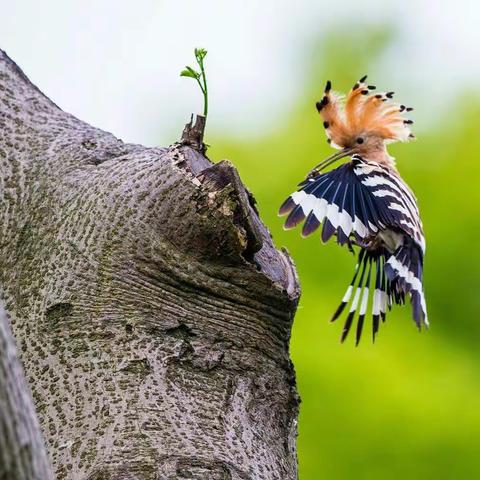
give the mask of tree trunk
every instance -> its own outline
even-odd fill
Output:
[[[187,126],[181,142],[168,148],[148,148],[124,142],[63,112],[30,83],[21,70],[0,49],[0,211],[2,231],[0,238],[1,279],[12,325],[57,479],[135,479],[139,480],[194,479],[296,479],[296,424],[298,405],[293,368],[288,355],[290,332],[299,292],[295,270],[286,252],[276,249],[233,165],[226,160],[213,165],[203,154],[201,117],[196,125]]]
[[[20,363],[17,357],[14,341],[3,306],[0,303],[0,480],[48,480],[53,479],[46,451],[40,431],[29,389],[25,381]]]

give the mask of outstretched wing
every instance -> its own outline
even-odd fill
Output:
[[[373,299],[373,335],[378,331],[379,318],[385,319],[386,310],[394,303],[403,304],[407,293],[411,295],[414,319],[418,326],[428,323],[422,281],[423,257],[425,246],[422,226],[415,197],[408,187],[397,174],[375,163],[353,156],[352,161],[326,173],[307,179],[300,184],[300,189],[289,196],[280,209],[280,214],[288,214],[284,228],[292,228],[304,221],[301,235],[306,236],[314,232],[323,224],[321,237],[324,242],[336,234],[338,243],[345,244],[353,237],[360,243],[366,243],[378,235],[383,241],[383,245],[373,250],[361,250],[355,276],[332,320],[337,318],[351,300],[351,306],[342,336],[343,341],[352,325],[354,313],[361,308],[357,328],[357,344],[360,338],[368,302],[368,295],[372,269],[376,278]],[[377,264],[374,270],[371,263]]]
[[[279,215],[289,214],[285,223],[285,228],[289,229],[294,227],[305,220],[302,230],[303,237],[309,235],[318,229],[323,222],[321,238],[325,243],[335,234],[339,244],[345,244],[352,235],[357,241],[366,242],[380,231],[390,230],[403,232],[410,236],[424,252],[425,244],[421,223],[415,198],[406,184],[396,175],[387,169],[373,162],[367,162],[357,157],[335,169],[302,182],[298,191],[290,195],[280,208]]]

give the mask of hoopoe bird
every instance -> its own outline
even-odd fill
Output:
[[[366,85],[366,76],[357,81],[345,99],[331,91],[331,81],[327,82],[323,98],[317,104],[330,145],[339,151],[316,166],[299,186],[299,190],[291,194],[280,208],[279,215],[287,215],[284,229],[290,229],[303,222],[302,237],[314,233],[322,223],[321,240],[326,243],[333,235],[339,245],[347,245],[352,252],[355,245],[360,248],[352,281],[331,321],[335,321],[350,303],[341,338],[342,343],[349,333],[357,310],[356,345],[360,340],[369,302],[370,286],[374,281],[372,300],[373,341],[378,331],[380,320],[385,321],[386,314],[393,304],[404,304],[406,297],[410,297],[414,322],[419,327],[428,326],[427,312],[422,280],[425,243],[422,224],[415,196],[399,175],[394,158],[387,153],[386,144],[397,141],[407,141],[415,136],[410,131],[411,121],[403,116],[412,109],[392,101],[394,92],[374,94],[375,86]],[[323,169],[348,156],[350,161],[322,174]]]

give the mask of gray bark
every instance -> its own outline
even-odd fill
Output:
[[[30,392],[25,380],[17,355],[14,341],[3,305],[0,302],[0,480],[48,480],[53,479],[52,473],[36,416]]]
[[[293,368],[288,355],[290,332],[299,292],[295,270],[286,252],[277,250],[258,216],[252,196],[245,190],[233,165],[227,160],[214,165],[204,156],[200,124],[186,128],[181,142],[168,148],[149,148],[124,142],[65,113],[35,88],[4,52],[0,51],[0,215],[2,231],[0,238],[1,279],[11,322],[57,479],[296,479],[296,424],[298,404]]]

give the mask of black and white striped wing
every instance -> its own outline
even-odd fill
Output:
[[[284,228],[292,228],[304,221],[301,235],[306,236],[316,231],[323,223],[321,237],[324,242],[336,234],[338,243],[343,245],[353,238],[361,245],[366,245],[377,236],[383,241],[361,250],[355,274],[340,305],[331,320],[337,319],[347,305],[351,303],[342,336],[342,342],[350,330],[355,313],[359,312],[356,337],[358,343],[361,335],[368,302],[371,278],[375,286],[373,293],[373,337],[378,332],[380,318],[385,320],[386,311],[394,304],[403,304],[407,293],[411,296],[414,319],[418,326],[428,323],[422,281],[423,257],[425,246],[422,226],[415,197],[398,175],[375,163],[353,158],[351,162],[344,164],[336,169],[306,180],[300,184],[300,189],[289,197],[280,208],[280,215],[288,214]]]
[[[425,240],[423,232],[423,228],[415,196],[405,182],[396,174],[374,163],[361,162],[354,165],[354,171],[363,186],[368,188],[376,205],[382,210],[385,209],[389,211],[390,215],[390,219],[386,224],[387,227],[405,232],[420,248],[423,254],[425,251]]]
[[[279,215],[289,214],[285,223],[285,229],[293,228],[305,220],[301,235],[306,236],[316,231],[323,222],[321,238],[325,242],[335,235],[339,244],[345,244],[352,235],[358,241],[365,242],[377,235],[379,231],[391,230],[404,232],[415,240],[423,251],[425,246],[418,210],[414,196],[400,178],[377,164],[357,160],[353,160],[331,171],[306,180],[300,184],[301,188],[287,199],[280,208]]]

